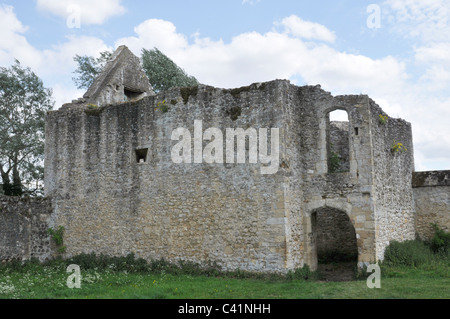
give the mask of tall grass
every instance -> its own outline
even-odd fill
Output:
[[[408,266],[415,267],[425,265],[432,265],[438,263],[448,264],[450,261],[450,234],[444,231],[434,224],[433,226],[435,230],[434,236],[430,241],[426,241],[419,238],[402,242],[394,241],[390,242],[385,251],[383,264],[389,266]]]

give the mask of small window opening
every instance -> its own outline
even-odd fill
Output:
[[[359,128],[357,127],[354,128],[355,134],[357,137],[359,134]]]
[[[137,163],[145,163],[147,161],[148,149],[149,148],[146,148],[142,149],[136,149],[136,159]]]
[[[124,88],[124,100],[127,101],[131,101],[139,99],[142,96],[143,92],[131,90],[127,88]]]

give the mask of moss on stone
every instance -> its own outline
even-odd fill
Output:
[[[253,90],[264,90],[266,86],[266,83],[255,83],[248,86],[240,87],[241,88],[230,89],[224,90],[224,93],[228,93],[232,95],[235,99],[236,98],[242,93],[245,92],[249,92]]]
[[[89,104],[85,110],[84,110],[87,115],[94,116],[100,116],[100,115],[105,107],[98,107],[97,105]]]
[[[198,86],[193,86],[195,87],[186,87],[180,88],[180,92],[184,102],[184,104],[187,104],[190,96],[196,96],[198,92]]]
[[[241,107],[237,106],[235,107],[233,107],[226,111],[226,113],[233,121],[237,120],[240,115],[241,117],[242,111]]]

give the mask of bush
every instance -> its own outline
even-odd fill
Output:
[[[430,243],[431,250],[435,253],[441,255],[449,255],[450,251],[450,233],[446,232],[442,229],[436,224],[432,224],[433,227],[435,231],[434,235]]]
[[[167,261],[163,258],[162,259],[156,260],[152,260],[150,263],[150,272],[155,273],[169,273],[175,275],[180,273],[179,269],[180,268],[175,265]]]
[[[393,241],[387,246],[385,251],[383,263],[394,266],[418,266],[428,262],[434,258],[433,254],[427,245],[422,241],[418,239],[401,242]]]

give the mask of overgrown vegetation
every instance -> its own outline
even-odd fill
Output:
[[[379,123],[382,125],[386,125],[386,124],[388,120],[389,119],[387,115],[379,114]]]
[[[192,87],[184,87],[180,88],[180,93],[183,99],[184,104],[187,104],[190,96],[196,96],[198,93],[198,86],[194,86]]]
[[[156,108],[154,109],[158,109],[163,113],[167,113],[169,111],[169,107],[167,105],[165,100],[162,101],[157,103]]]
[[[433,238],[429,241],[418,238],[401,242],[393,241],[387,246],[385,251],[383,265],[388,266],[404,266],[417,267],[425,265],[433,265],[442,263],[450,267],[450,233],[446,232],[437,225],[433,223],[433,227],[435,231]]]
[[[41,299],[55,298],[60,299],[234,299],[268,299],[279,298],[290,299],[305,298],[312,299],[335,298],[343,299],[402,298],[450,298],[448,268],[440,265],[433,268],[424,266],[416,268],[408,267],[388,267],[382,266],[381,289],[369,289],[366,284],[367,274],[358,280],[347,282],[322,282],[314,277],[318,274],[305,267],[289,272],[286,276],[263,274],[253,274],[237,270],[233,272],[217,272],[211,269],[206,276],[204,268],[200,271],[204,274],[199,276],[197,267],[193,265],[173,265],[161,260],[148,264],[153,268],[152,272],[141,270],[145,263],[131,256],[118,258],[111,264],[111,260],[103,259],[104,265],[92,255],[84,255],[68,260],[54,260],[43,265],[34,259],[24,263],[17,261],[0,265],[0,298]],[[67,287],[68,274],[65,269],[72,261],[85,265],[81,267],[81,289],[71,289]]]
[[[111,57],[113,53],[108,51],[100,52],[100,57],[96,58],[88,56],[84,56],[76,55],[73,59],[78,65],[77,69],[73,73],[78,76],[72,78],[74,82],[78,89],[88,89],[92,84],[95,79],[100,73],[108,61]]]
[[[197,86],[199,83],[195,77],[189,75],[166,55],[156,48],[149,50],[143,49],[141,55],[142,67],[146,74],[155,93],[174,87],[186,87]],[[100,56],[96,58],[91,56],[83,56],[75,55],[74,60],[77,64],[77,69],[73,72],[76,76],[72,78],[76,86],[80,89],[88,89],[93,83],[95,79],[101,72],[113,54],[113,52],[108,51],[100,52]]]
[[[413,267],[422,265],[428,262],[434,258],[432,251],[430,249],[423,241],[416,239],[417,240],[412,240],[401,242],[394,241],[389,244],[385,251],[383,263],[387,265],[404,266],[411,266]]]
[[[65,248],[63,238],[65,229],[63,226],[59,226],[59,227],[55,229],[51,228],[48,229],[48,232],[55,244],[56,244],[58,253],[63,254],[66,250],[66,246]]]
[[[242,112],[242,108],[239,106],[235,106],[237,107],[233,107],[226,111],[226,114],[230,117],[232,121],[235,121],[241,116]]]
[[[142,65],[145,72],[153,89],[156,93],[174,87],[190,87],[197,86],[199,83],[195,77],[189,75],[172,60],[155,47],[151,50],[142,49]]]
[[[308,266],[293,270],[284,275],[278,274],[258,273],[239,270],[231,271],[223,271],[215,262],[204,266],[188,261],[182,261],[171,263],[163,259],[147,261],[132,254],[124,257],[110,257],[105,255],[83,254],[66,259],[58,258],[41,263],[36,258],[25,262],[15,260],[0,264],[0,298],[119,298],[134,299],[138,298],[155,299],[174,298],[178,299],[201,298],[207,299],[242,298],[254,299],[281,298],[450,298],[449,256],[449,234],[435,226],[435,237],[429,242],[418,240],[391,243],[386,250],[385,260],[381,264],[381,289],[369,289],[366,284],[366,279],[370,274],[363,270],[359,273],[358,280],[347,282],[322,282],[320,273],[311,271]],[[71,264],[80,265],[82,280],[81,289],[68,289],[66,267]]]
[[[249,92],[253,90],[263,90],[265,89],[267,84],[265,83],[255,83],[248,86],[244,86],[239,88],[230,89],[226,89],[223,91],[226,95],[226,93],[230,93],[234,98],[238,98],[242,92]]]
[[[393,154],[401,152],[406,152],[407,150],[407,148],[401,143],[394,140],[391,146],[391,151]]]
[[[329,169],[329,173],[337,173],[340,171],[341,165],[341,156],[337,153],[333,151],[331,151],[330,159],[329,161],[330,165]]]
[[[433,252],[440,255],[449,257],[450,251],[450,233],[446,232],[442,229],[436,224],[432,224],[432,226],[435,232],[433,237],[430,243],[430,247]]]

